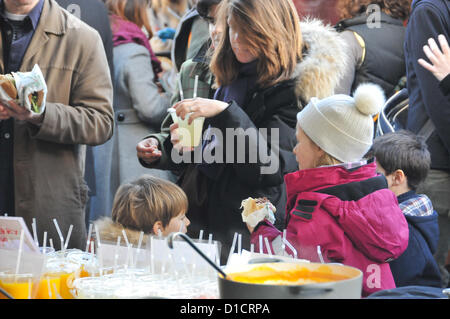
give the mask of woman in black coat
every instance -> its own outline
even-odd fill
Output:
[[[155,168],[178,169],[182,171],[178,182],[188,195],[189,203],[188,215],[191,222],[189,235],[195,237],[201,229],[223,243],[222,256],[227,256],[235,231],[243,235],[243,248],[248,248],[248,232],[241,218],[241,201],[249,197],[266,197],[276,206],[276,225],[282,229],[285,209],[284,175],[295,170],[297,166],[292,150],[296,143],[295,138],[296,115],[302,104],[309,100],[311,92],[317,93],[312,96],[326,96],[334,93],[332,88],[320,95],[320,89],[308,89],[334,87],[343,71],[339,64],[342,57],[338,37],[328,30],[322,32],[333,39],[329,42],[321,36],[312,37],[316,42],[327,43],[331,49],[316,50],[317,55],[312,59],[305,59],[301,56],[314,54],[314,45],[304,46],[300,24],[295,8],[290,0],[224,1],[219,10],[216,25],[222,26],[223,32],[219,45],[214,52],[210,66],[218,88],[213,99],[198,98],[182,100],[173,106],[178,116],[182,118],[189,114],[190,119],[205,116],[203,142],[194,152],[180,146],[177,129],[179,124],[172,124],[165,140],[161,144],[153,137],[149,137],[137,144],[138,156],[144,166]],[[316,62],[329,50],[328,58],[321,67]],[[313,28],[324,30],[324,26],[316,22]],[[196,151],[202,155],[200,159],[195,156]],[[169,157],[172,165],[166,165]],[[185,160],[174,166],[181,158]],[[308,73],[309,80],[303,81]]]

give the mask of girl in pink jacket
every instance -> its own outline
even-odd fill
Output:
[[[363,157],[372,145],[373,133],[373,124],[372,115],[379,112],[384,102],[384,94],[378,86],[371,84],[363,84],[357,88],[353,97],[342,95],[336,95],[320,100],[313,98],[307,106],[298,114],[296,136],[298,142],[294,150],[300,170],[285,176],[287,192],[286,223],[286,240],[295,247],[298,258],[319,262],[321,257],[327,262],[335,262],[355,267],[363,271],[363,297],[379,290],[396,288],[388,262],[400,256],[408,245],[408,225],[400,209],[395,195],[388,189],[385,177],[377,174],[375,160],[362,161]],[[260,236],[267,237],[272,244],[272,251],[279,252],[282,234],[266,218],[252,230],[252,242],[257,248]],[[294,252],[286,249],[289,254]]]

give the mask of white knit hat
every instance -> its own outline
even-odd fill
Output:
[[[351,162],[360,160],[365,155],[372,145],[374,130],[374,124],[372,116],[380,112],[385,102],[384,92],[378,85],[367,83],[359,85],[354,93],[353,97],[341,94],[331,96],[320,100],[316,98],[312,98],[310,102],[302,111],[297,114],[298,123],[307,136],[324,151],[335,158],[343,162]]]

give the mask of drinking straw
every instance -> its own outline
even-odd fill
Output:
[[[180,96],[180,100],[184,100],[184,95],[182,87],[181,78],[179,73],[178,78],[178,83]]]
[[[65,251],[67,249],[71,234],[73,229],[73,225],[71,224],[69,228],[65,243],[64,248]]]
[[[44,232],[43,243],[43,253],[46,254],[46,246],[47,242],[46,244],[47,240],[47,232]]]
[[[22,255],[24,239],[24,231],[25,230],[21,229],[20,239],[18,253],[16,264],[16,267],[15,274],[19,274],[19,269]]]
[[[88,252],[89,247],[89,243],[91,239],[93,225],[94,224],[90,223],[88,233],[86,244],[86,247],[85,252]]]
[[[208,244],[212,244],[212,239],[213,235],[214,234],[210,233],[208,239]]]
[[[117,238],[117,242],[115,247],[114,262],[114,272],[116,272],[118,256],[118,249],[120,246],[121,237],[119,235]]]
[[[259,235],[259,253],[263,253],[263,242],[262,235]]]
[[[92,241],[90,245],[91,247],[90,246],[91,250],[92,258],[94,257],[94,247],[95,243]]]
[[[158,237],[161,238],[162,238],[162,232],[159,228],[158,230]]]
[[[197,96],[198,80],[198,75],[195,75],[194,89],[193,96],[194,100]]]
[[[94,226],[96,234],[97,244],[100,248],[101,244],[100,237],[100,233],[98,227],[98,226],[96,223]]]
[[[285,245],[286,237],[286,229],[283,230],[282,244],[281,248],[282,248],[283,255],[287,254],[286,253],[285,248],[286,250],[286,243]]]
[[[57,289],[55,282],[53,282],[53,286],[55,294],[57,299],[63,299],[58,292]]]
[[[264,239],[268,253],[272,258],[272,254],[268,239],[267,237],[264,237]]]
[[[199,235],[198,241],[199,240],[200,242],[203,238],[203,230],[200,230]]]
[[[46,280],[47,278],[47,284],[48,288],[47,286],[48,291],[48,295],[49,299],[52,299],[52,292],[50,284],[50,279],[47,275]]]
[[[317,248],[317,252],[320,260],[322,264],[325,263],[322,255],[320,245],[318,245]]]
[[[122,229],[122,233],[127,246],[127,251],[126,260],[125,269],[127,269],[129,264],[130,254],[130,248],[131,246],[129,242],[127,237],[126,232],[124,229]]]
[[[251,244],[250,247],[250,251],[252,255],[254,252],[254,244]]]
[[[292,250],[294,254],[294,258],[297,259],[298,253],[297,255],[297,250],[292,246],[294,245],[291,245],[289,241],[285,240],[286,245]]]
[[[50,244],[50,247],[54,249],[53,241],[51,237],[49,240]]]
[[[232,254],[233,254],[233,253],[235,249],[236,242],[238,234],[238,233],[235,232],[234,235],[232,244],[229,254],[227,261],[227,265],[228,264]]]
[[[36,218],[33,218],[32,224],[32,228],[34,239],[34,241],[39,248],[39,245],[37,233],[36,222]]]
[[[137,259],[138,261],[138,256],[140,253],[142,243],[144,234],[143,230],[142,232],[141,230],[140,235],[137,248],[136,255],[133,266],[136,267]]]
[[[238,237],[238,254],[241,255],[242,251],[242,234],[239,234]]]
[[[61,244],[61,250],[64,250],[64,239],[63,237],[60,229],[56,219],[53,219],[53,223],[54,223],[57,230],[58,234],[60,238]]]

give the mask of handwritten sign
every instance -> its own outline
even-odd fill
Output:
[[[0,248],[7,249],[16,250],[19,248],[20,240],[20,236],[22,229],[24,232],[24,236],[23,251],[35,252],[40,253],[39,248],[34,241],[33,238],[22,217],[16,217],[0,216]]]

